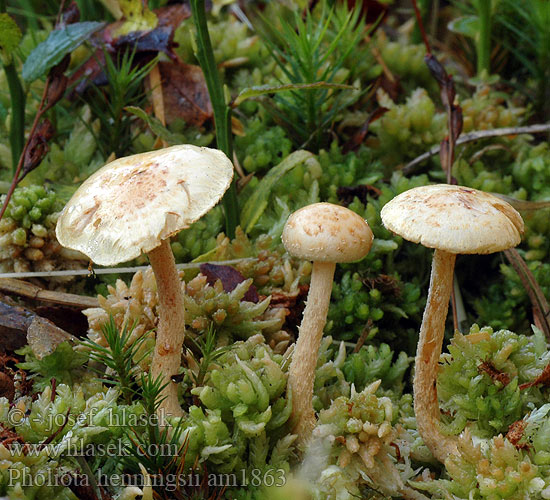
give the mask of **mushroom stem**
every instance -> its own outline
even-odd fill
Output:
[[[444,462],[448,455],[457,453],[456,438],[443,434],[440,428],[440,411],[438,402],[436,381],[439,361],[444,337],[445,325],[453,282],[453,274],[456,254],[435,248],[433,259],[429,292],[421,326],[419,342],[415,361],[414,390],[414,407],[419,433],[428,448],[439,461]]]
[[[161,418],[166,415],[181,416],[183,412],[179,404],[177,394],[177,385],[171,381],[171,376],[178,373],[181,365],[181,354],[185,331],[184,314],[184,301],[180,278],[177,271],[173,254],[170,246],[169,239],[164,239],[161,245],[150,251],[148,255],[155,277],[160,308],[159,313],[159,322],[156,334],[156,340],[151,369],[152,374],[155,379],[162,373],[163,384],[169,383],[161,393],[161,398],[165,398],[159,405],[158,413]]]
[[[288,384],[292,392],[292,419],[294,427],[293,432],[297,434],[300,442],[305,442],[310,436],[316,424],[316,420],[312,403],[315,374],[319,350],[327,315],[332,288],[332,283],[336,264],[331,262],[313,262],[310,287],[297,341],[289,370]]]

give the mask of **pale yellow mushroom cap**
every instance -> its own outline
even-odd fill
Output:
[[[113,265],[136,258],[143,252],[148,252],[160,245],[161,241],[187,227],[211,209],[221,198],[230,185],[233,174],[233,165],[222,151],[188,145],[181,145],[117,159],[98,170],[82,184],[65,207],[57,221],[56,235],[62,245],[82,252],[99,265]]]
[[[373,235],[366,221],[357,214],[347,208],[329,203],[316,203],[302,208],[291,214],[285,225],[282,236],[283,243],[287,251],[293,256],[307,260],[322,262],[350,262],[358,260],[367,255],[372,245]]]
[[[524,228],[524,223],[519,213],[509,204],[493,195],[467,187],[440,184],[413,188],[399,195],[386,204],[381,211],[382,221],[386,228],[408,240],[430,248],[435,248],[458,254],[487,254],[507,249],[519,245]]]

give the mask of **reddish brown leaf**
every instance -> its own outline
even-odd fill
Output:
[[[520,444],[519,441],[522,439],[526,425],[526,423],[523,419],[510,424],[506,437],[517,449],[523,448],[527,448],[529,444],[525,443]]]
[[[0,423],[0,443],[7,448],[10,449],[12,443],[17,443],[20,445],[26,444],[23,438],[15,432],[9,429],[5,428]]]
[[[448,75],[445,69],[441,63],[437,59],[433,54],[430,53],[425,56],[424,60],[430,72],[439,84],[440,88],[444,88],[447,84],[448,79]]]
[[[244,276],[238,271],[231,266],[211,264],[200,264],[200,272],[207,277],[207,282],[212,285],[218,280],[220,280],[223,286],[224,291],[229,292],[233,291],[239,283],[245,281]],[[257,303],[259,299],[255,286],[252,284],[244,296],[242,300]]]
[[[530,382],[519,385],[519,390],[523,390],[530,387],[541,384],[546,386],[550,386],[550,364],[548,364],[543,370],[539,376],[534,380]]]
[[[62,73],[53,77],[50,76],[50,82],[48,88],[46,104],[44,109],[49,109],[59,101],[63,96],[66,90],[67,86],[68,80],[67,76]]]
[[[451,111],[451,119],[452,137],[454,142],[456,142],[462,131],[463,127],[463,115],[462,110],[460,106],[453,105]]]
[[[212,107],[203,73],[200,67],[179,62],[175,63],[161,62],[159,66],[162,80],[166,123],[170,123],[175,119],[180,118],[190,125],[200,126],[206,121],[211,119],[213,115]]]
[[[499,371],[495,368],[493,364],[487,361],[483,361],[478,367],[478,371],[481,373],[486,373],[494,382],[498,382],[505,386],[510,382],[510,377],[507,373]]]
[[[46,118],[40,122],[35,132],[29,141],[28,146],[25,151],[25,155],[24,159],[22,172],[17,182],[19,182],[31,171],[38,166],[49,150],[48,141],[53,137],[55,130],[50,121]]]
[[[191,17],[191,10],[188,2],[182,2],[180,3],[163,7],[154,10],[155,14],[157,15],[159,27],[168,27],[174,30],[187,18]]]
[[[4,372],[0,372],[0,397],[4,397],[8,399],[9,402],[13,401],[15,393],[15,387],[14,382],[10,376]]]

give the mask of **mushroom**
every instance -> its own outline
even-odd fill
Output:
[[[288,383],[292,394],[294,431],[302,442],[308,439],[316,423],[312,402],[316,364],[331,295],[333,278],[336,263],[356,261],[366,256],[372,245],[373,235],[366,221],[358,215],[347,208],[328,203],[316,203],[302,208],[290,215],[285,225],[282,236],[283,243],[289,254],[295,257],[313,261],[309,293],[289,371]]]
[[[189,145],[180,145],[118,159],[106,165],[91,176],[80,186],[62,212],[57,223],[56,234],[60,244],[83,253],[97,264],[109,266],[135,259],[143,252],[147,253],[155,275],[159,300],[159,320],[151,369],[153,377],[157,378],[161,373],[163,383],[167,384],[162,393],[163,400],[160,405],[159,415],[181,415],[182,411],[177,399],[177,387],[170,377],[178,372],[181,365],[181,351],[185,333],[183,291],[170,245],[170,237],[189,226],[212,208],[220,199],[229,186],[233,175],[233,164],[221,151]]]
[[[420,332],[415,362],[414,389],[414,407],[419,433],[427,446],[438,460],[444,462],[447,456],[457,452],[457,439],[444,434],[440,428],[440,415],[436,385],[437,369],[442,347],[446,319],[453,281],[453,272],[456,254],[487,254],[507,249],[519,244],[524,226],[521,216],[511,205],[492,195],[471,188],[443,184],[419,187],[409,190],[396,197],[383,207],[381,217],[386,228],[408,240],[434,249],[430,286]]]

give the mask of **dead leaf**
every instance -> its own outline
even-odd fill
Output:
[[[546,386],[550,386],[550,364],[548,364],[543,370],[539,376],[534,380],[530,382],[519,385],[519,390],[523,390],[530,387],[541,384]]]
[[[519,441],[523,438],[525,428],[527,424],[524,420],[520,420],[510,424],[506,437],[517,449],[523,448],[527,448],[529,444],[525,443],[519,444]]]
[[[22,173],[17,181],[20,182],[25,176],[28,173],[38,166],[49,150],[48,141],[53,137],[55,130],[50,121],[46,118],[39,123],[34,134],[30,139],[29,143],[25,151],[25,154]]]
[[[15,387],[14,382],[10,376],[4,372],[0,372],[0,398],[4,397],[10,402],[12,402],[15,394]]]
[[[478,367],[478,371],[481,373],[486,373],[494,382],[498,382],[505,386],[510,382],[510,377],[507,373],[500,371],[495,368],[493,364],[487,361],[483,361]]]
[[[201,126],[206,121],[211,119],[213,115],[212,107],[203,73],[200,67],[180,62],[176,63],[162,62],[159,65],[162,80],[166,122],[169,124],[176,119],[180,118],[190,125]]]
[[[39,360],[53,353],[59,344],[66,341],[76,341],[76,339],[50,321],[35,314],[27,330],[27,341],[36,356]]]
[[[218,280],[220,280],[223,286],[224,292],[230,292],[234,290],[236,286],[245,280],[244,276],[238,271],[231,266],[211,264],[200,264],[200,272],[207,277],[207,281],[211,286]],[[247,291],[242,300],[255,303],[259,302],[259,299],[256,288],[252,283],[250,287]]]
[[[13,351],[26,345],[26,336],[27,330],[30,325],[35,314],[21,307],[10,305],[4,302],[0,301],[0,352],[7,351]]]

